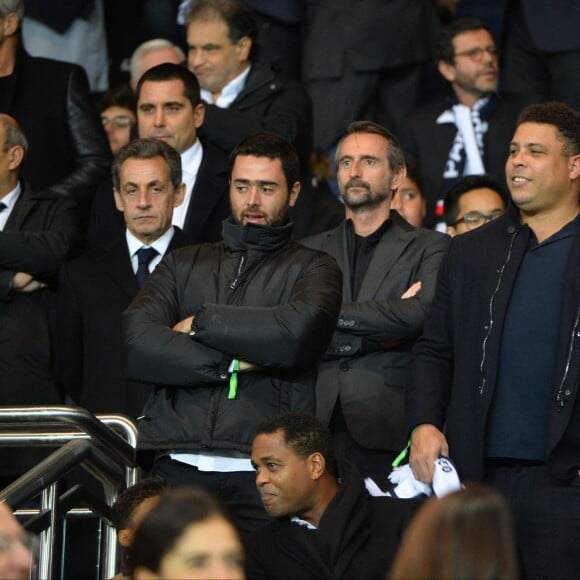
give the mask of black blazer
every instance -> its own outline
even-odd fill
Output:
[[[435,218],[435,207],[442,194],[442,177],[457,130],[454,123],[436,124],[436,120],[448,107],[448,103],[444,101],[418,109],[407,118],[407,130],[402,136],[402,142],[406,153],[417,162],[422,181],[422,188],[427,204],[426,226],[431,227],[439,220]],[[532,97],[519,95],[503,95],[498,101],[498,106],[488,121],[489,125],[484,138],[484,153],[483,160],[486,171],[505,184],[505,165],[509,150],[509,145],[515,131],[515,124],[521,109],[532,101]]]
[[[411,379],[407,395],[407,427],[409,432],[417,425],[428,423],[445,430],[451,456],[463,480],[481,480],[484,474],[486,429],[497,378],[502,334],[518,270],[529,246],[530,228],[521,225],[517,211],[511,206],[505,215],[481,228],[453,238],[449,251],[441,267],[432,308],[426,323],[424,334],[415,347]],[[580,487],[580,232],[576,232],[565,275],[557,359],[550,400],[545,401],[549,408],[549,421],[546,436],[547,464],[553,477]]]
[[[124,342],[122,337],[121,320],[122,314],[138,292],[138,285],[132,269],[125,237],[108,248],[88,253],[68,263],[62,268],[59,280],[57,340],[57,368],[59,381],[66,392],[79,404],[94,413],[116,412],[126,414],[135,419],[141,414],[144,404],[152,389],[151,385],[125,380]],[[189,239],[177,227],[167,251],[186,245]]]
[[[230,216],[229,195],[229,161],[227,155],[211,144],[203,142],[203,155],[186,215],[183,231],[190,243],[214,242],[222,239],[221,229],[222,221]],[[112,180],[110,176],[98,189],[92,206],[88,237],[88,248],[93,249],[103,248],[124,237],[125,225],[122,212],[118,211],[114,201]]]
[[[332,230],[303,240],[304,245],[324,251],[336,259],[343,272],[343,301],[336,331],[320,366],[317,384],[317,416],[328,424],[339,395],[344,416],[350,433],[359,444],[367,448],[397,451],[404,446],[406,439],[404,416],[404,394],[408,379],[412,345],[421,333],[433,296],[438,269],[449,241],[447,235],[411,226],[393,210],[391,216],[392,224],[384,233],[375,251],[361,285],[356,301],[352,297],[350,263],[347,244],[346,222]],[[416,281],[422,281],[422,288],[415,298],[401,300],[402,294]],[[368,339],[382,346],[368,349]]]
[[[21,49],[17,55],[16,65],[8,94],[2,96],[0,102],[5,104],[0,110],[12,116],[19,122],[29,143],[29,151],[22,166],[21,177],[33,188],[50,189],[60,195],[71,197],[89,209],[91,200],[97,187],[107,175],[110,157],[108,142],[92,100],[86,74],[81,66],[48,59],[32,57]]]
[[[49,191],[37,191],[33,193],[25,189],[13,208],[5,227],[0,233],[0,393],[2,405],[31,405],[58,404],[62,402],[61,394],[57,390],[53,372],[53,341],[51,340],[56,302],[56,276],[60,267],[80,246],[82,235],[77,206],[72,200],[60,197]],[[18,292],[11,290],[10,283],[15,272],[25,272],[46,283],[48,287],[32,292]]]

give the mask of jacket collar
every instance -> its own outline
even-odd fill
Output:
[[[253,224],[245,226],[240,226],[233,222],[233,218],[229,218],[222,223],[222,232],[225,246],[232,251],[245,251],[249,249],[262,252],[271,252],[288,243],[292,238],[293,223],[289,222],[285,225],[278,227],[270,227]]]

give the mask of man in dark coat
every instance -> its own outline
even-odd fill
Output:
[[[527,106],[519,118],[505,168],[513,203],[504,216],[474,231],[454,237],[439,274],[434,301],[422,337],[415,347],[412,378],[407,397],[408,429],[412,434],[410,463],[417,478],[428,483],[433,475],[433,460],[441,454],[451,456],[463,480],[483,480],[504,494],[512,507],[526,577],[575,578],[580,568],[580,557],[577,545],[580,534],[580,337],[580,114],[561,103]]]
[[[224,242],[195,245],[172,252],[153,273],[125,314],[128,376],[157,384],[139,423],[139,449],[155,452],[154,471],[172,484],[198,484],[212,489],[231,505],[243,530],[249,532],[265,522],[266,516],[254,486],[249,454],[256,426],[264,417],[292,410],[314,411],[315,384],[319,361],[329,342],[337,319],[341,296],[341,273],[335,261],[324,253],[302,247],[292,239],[292,225],[287,218],[287,209],[295,203],[300,190],[298,156],[290,144],[272,133],[259,133],[247,138],[233,151],[230,193],[233,218],[223,223]]]
[[[53,343],[52,339],[56,293],[56,276],[63,263],[78,249],[82,236],[77,207],[74,201],[50,191],[31,191],[19,181],[19,169],[28,149],[27,140],[15,120],[7,115],[0,113],[0,351],[0,391],[3,405],[25,405],[58,404],[63,400],[56,386],[53,369]]]
[[[326,252],[335,258],[343,271],[343,304],[333,339],[321,362],[317,386],[317,416],[332,429],[335,448],[356,464],[363,475],[380,479],[386,476],[391,462],[406,443],[404,395],[408,380],[412,346],[420,334],[433,297],[437,272],[449,240],[441,233],[412,227],[390,207],[393,192],[399,188],[406,175],[404,158],[397,139],[382,126],[368,121],[351,122],[337,150],[339,188],[346,207],[346,220],[336,228],[303,240],[304,245]]]
[[[19,122],[30,144],[30,153],[22,167],[22,176],[31,188],[49,190],[59,195],[75,199],[83,208],[88,217],[91,200],[98,185],[107,176],[110,156],[107,139],[91,99],[86,73],[80,66],[41,58],[34,58],[28,55],[21,46],[20,26],[23,15],[23,0],[5,0],[0,9],[0,111],[10,114]]]
[[[439,73],[451,85],[452,93],[445,100],[418,109],[409,115],[401,134],[405,152],[416,162],[421,175],[427,204],[426,226],[445,231],[443,215],[443,202],[445,194],[457,179],[465,175],[488,173],[504,183],[504,165],[516,120],[521,108],[532,101],[531,95],[501,94],[497,92],[499,77],[498,53],[489,29],[482,21],[475,19],[457,19],[442,29],[435,53]]]
[[[350,578],[360,580],[385,578],[395,554],[403,529],[419,504],[419,500],[404,500],[370,496],[356,467],[343,460],[334,461],[330,431],[311,415],[291,413],[268,419],[259,426],[252,447],[252,462],[256,471],[256,484],[266,511],[277,520],[253,534],[246,545],[248,558],[247,571],[249,578],[278,580]]]
[[[243,138],[257,131],[269,131],[279,135],[294,145],[300,158],[302,190],[297,205],[291,210],[295,237],[301,237],[307,234],[313,212],[312,204],[310,158],[312,147],[312,116],[310,100],[300,84],[282,79],[269,69],[252,63],[256,37],[256,25],[251,11],[236,0],[196,0],[189,3],[185,16],[187,28],[188,66],[198,79],[202,90],[201,95],[206,104],[206,113],[203,134],[210,141],[229,153]]]
[[[135,419],[140,415],[152,385],[127,381],[125,377],[124,350],[121,328],[121,315],[139,291],[138,273],[140,248],[153,248],[157,253],[147,265],[151,272],[166,253],[188,243],[184,233],[171,225],[173,209],[182,202],[184,190],[182,182],[180,157],[174,149],[161,140],[135,140],[121,151],[113,163],[115,198],[126,224],[125,236],[104,249],[90,252],[65,265],[61,271],[59,285],[57,358],[60,380],[68,394],[79,404],[94,413],[123,413]],[[149,187],[149,182],[159,183],[165,189],[159,196]],[[139,188],[135,195],[128,191],[129,187]],[[135,173],[135,169],[143,170],[143,177]]]

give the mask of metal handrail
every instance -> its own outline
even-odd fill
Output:
[[[102,483],[107,503],[111,506],[124,482],[128,486],[136,483],[138,470],[135,458],[137,431],[133,421],[122,415],[100,415],[96,417],[86,410],[78,407],[56,407],[0,407],[0,446],[20,446],[24,443],[28,446],[61,446],[58,450],[1,492],[0,499],[16,505],[42,492],[42,506],[40,511],[48,509],[51,517],[50,521],[54,524],[59,505],[56,491],[59,479],[75,465],[81,464]],[[41,534],[41,550],[38,570],[41,577],[51,577],[54,572],[54,558],[57,539],[52,526]],[[105,527],[102,545],[103,560],[102,575],[108,578],[115,574],[117,541],[114,528],[109,521],[103,520]],[[63,426],[75,426],[76,431],[63,430]],[[125,467],[124,479],[122,471]]]

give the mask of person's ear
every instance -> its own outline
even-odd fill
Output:
[[[11,147],[8,153],[8,157],[9,163],[8,167],[10,170],[14,170],[18,168],[21,164],[24,158],[24,149],[19,145],[15,145]]]
[[[455,81],[456,75],[455,65],[445,61],[440,60],[437,64],[438,71],[447,81],[451,83]]]
[[[326,469],[326,462],[324,456],[319,452],[314,452],[308,457],[307,461],[308,461],[311,478],[314,480],[318,480],[325,473]]]
[[[575,155],[570,158],[570,168],[569,175],[572,180],[580,178],[580,155]]]
[[[194,123],[197,130],[203,125],[205,116],[205,106],[202,101],[195,106],[194,111]]]
[[[177,207],[181,205],[183,202],[185,196],[186,190],[186,185],[185,183],[181,183],[179,187],[175,192],[174,197],[174,202],[173,207]]]
[[[237,43],[239,59],[240,62],[248,61],[252,45],[252,41],[250,37],[244,35]]]
[[[115,205],[118,211],[124,212],[124,206],[121,194],[118,190],[114,190],[113,193],[114,193]]]
[[[293,185],[290,191],[289,198],[289,206],[292,207],[294,206],[298,198],[300,192],[301,186],[300,182],[296,181]]]
[[[11,36],[15,34],[18,30],[20,25],[20,18],[16,12],[9,12],[3,19],[2,28],[3,26],[3,36]]]

